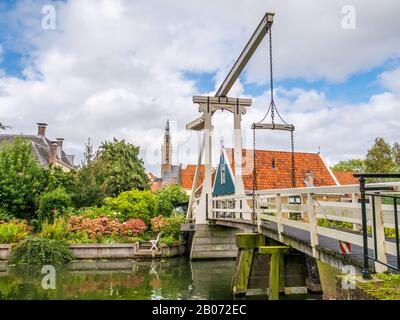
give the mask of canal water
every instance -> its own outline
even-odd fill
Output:
[[[233,299],[231,288],[231,281],[235,261],[198,261],[192,262],[186,257],[170,259],[154,261],[119,260],[111,261],[79,261],[55,268],[55,289],[44,289],[43,284],[49,284],[48,277],[44,279],[47,273],[41,273],[42,266],[10,266],[5,263],[0,264],[0,300],[13,299],[120,299],[146,300],[175,299],[181,300],[224,299]],[[281,297],[285,299],[334,299],[334,283],[332,275],[336,272],[326,266],[321,268],[322,272],[321,278],[326,280],[325,289],[328,295],[306,295]],[[267,299],[259,296],[247,299]]]

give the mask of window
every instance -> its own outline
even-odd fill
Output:
[[[226,169],[225,164],[223,164],[220,166],[221,176],[221,184],[225,184],[226,182]]]
[[[289,199],[289,204],[301,204],[301,200],[300,196],[290,196]]]

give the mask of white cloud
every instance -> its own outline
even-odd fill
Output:
[[[395,69],[382,73],[379,78],[382,85],[386,88],[394,92],[399,93],[400,93],[400,67]]]
[[[399,7],[398,1],[390,0],[381,3],[376,11],[376,1],[353,1],[357,15],[357,27],[354,31],[341,29],[341,8],[347,1],[322,3],[307,1],[290,0],[274,3],[238,1],[233,6],[231,1],[185,1],[71,0],[57,3],[57,30],[43,30],[40,26],[42,1],[20,1],[15,10],[4,15],[14,33],[3,45],[29,54],[23,74],[27,79],[8,77],[0,73],[0,119],[15,128],[14,132],[35,132],[35,121],[49,122],[49,136],[65,136],[67,152],[81,154],[84,142],[90,136],[96,144],[113,137],[124,138],[141,146],[149,169],[158,171],[157,152],[160,148],[162,129],[167,118],[178,122],[174,141],[181,141],[182,151],[174,154],[176,160],[184,163],[196,161],[198,134],[185,131],[185,124],[198,117],[197,107],[191,102],[191,96],[198,93],[194,82],[184,78],[184,71],[215,72],[215,88],[221,82],[265,11],[276,11],[273,34],[275,77],[280,78],[289,76],[310,79],[324,78],[330,81],[339,81],[358,71],[367,70],[399,55],[400,49],[397,32],[400,28],[397,14]],[[296,139],[298,150],[316,151],[319,145],[329,161],[362,155],[375,136],[381,135],[390,140],[397,139],[398,119],[395,115],[398,108],[398,73],[383,73],[381,79],[388,91],[373,97],[365,104],[343,105],[327,100],[323,93],[313,90],[277,88],[277,100],[280,109],[297,127]],[[264,81],[266,76],[266,42],[264,42],[248,66],[246,77],[236,83],[230,95],[243,95],[243,82]],[[271,133],[257,133],[261,147],[279,149],[289,145],[288,137]],[[226,135],[225,144],[230,145],[231,128],[230,115],[223,113],[215,117],[216,136],[215,143],[219,144],[218,134]],[[244,118],[244,127],[249,128],[251,122],[262,118],[266,97],[255,97],[254,105]],[[252,137],[247,129],[246,138]]]

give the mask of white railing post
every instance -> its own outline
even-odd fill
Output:
[[[316,246],[317,248],[318,243],[317,226],[317,222],[315,206],[314,198],[312,193],[308,193],[307,196],[307,209],[309,221],[310,231],[310,239],[312,250],[313,257],[318,258],[318,252]]]
[[[353,223],[353,231],[360,232],[362,231],[362,225],[359,223]],[[358,194],[356,193],[352,193],[352,203],[354,204],[358,204]]]
[[[373,236],[376,236],[376,239],[373,240],[376,241],[376,246],[377,252],[375,252],[375,257],[380,261],[387,264],[386,248],[385,241],[385,237],[383,220],[382,199],[378,192],[375,197],[370,196],[371,210],[374,203],[375,219],[375,225],[376,229],[374,231]],[[375,272],[380,273],[387,271],[387,267],[375,261]]]
[[[276,209],[277,225],[277,229],[278,233],[279,241],[282,242],[283,224],[282,208],[282,204],[281,195],[278,193],[276,196],[275,200],[276,204]]]

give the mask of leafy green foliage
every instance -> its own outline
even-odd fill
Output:
[[[28,233],[29,229],[25,223],[21,222],[9,222],[11,223],[6,223],[0,224],[0,244],[9,244],[18,242],[21,240],[25,239],[28,235]]]
[[[148,189],[149,185],[148,178],[143,165],[143,160],[139,158],[139,148],[122,140],[115,139],[111,142],[104,142],[94,154],[93,147],[89,140],[85,147],[85,158],[80,169],[77,173],[75,181],[75,192],[72,198],[74,204],[77,208],[88,206],[99,206],[103,205],[103,200],[107,197],[114,197],[122,192],[137,189],[141,190]]]
[[[134,190],[123,192],[118,196],[114,198],[105,198],[105,208],[116,211],[121,213],[121,221],[125,221],[131,218],[137,218],[142,219],[149,226],[151,218],[155,216],[156,201],[154,195],[149,191],[142,191],[134,189]]]
[[[64,241],[50,239],[38,238],[29,238],[31,239],[24,240],[12,247],[10,258],[10,263],[15,264],[61,264],[72,261],[74,258],[72,253],[69,248],[67,243]]]
[[[38,212],[38,218],[41,222],[48,221],[49,223],[53,223],[54,219],[58,215],[62,214],[71,204],[71,197],[66,193],[64,189],[58,188],[54,190],[46,193],[43,193],[40,197],[39,207]]]
[[[171,244],[180,238],[181,232],[180,228],[182,223],[185,223],[186,219],[185,215],[177,214],[176,213],[168,217],[158,216],[153,218],[151,221],[152,229],[154,233],[161,233],[161,238],[160,242],[170,245]]]
[[[353,224],[349,222],[339,221],[324,219],[318,219],[317,223],[319,227],[320,226],[330,228],[349,229],[351,230],[353,228]]]
[[[41,228],[39,235],[40,238],[43,238],[57,240],[62,240],[66,239],[67,235],[67,223],[65,218],[56,218],[53,223],[48,223],[47,219],[42,223]]]
[[[360,159],[350,159],[348,160],[344,160],[339,162],[332,167],[333,172],[334,171],[345,172],[347,171],[355,173],[360,173],[365,172],[365,161]]]
[[[98,217],[105,216],[116,219],[121,220],[122,220],[122,216],[120,212],[111,209],[107,207],[103,206],[104,207],[87,207],[69,211],[68,214],[71,215],[83,216],[87,218],[93,219]]]
[[[365,162],[366,168],[366,172],[371,173],[392,173],[395,169],[395,164],[393,160],[392,149],[390,145],[382,138],[377,137],[375,141],[374,145],[368,150]]]
[[[75,177],[75,191],[72,196],[72,200],[75,207],[80,208],[84,207],[101,206],[105,197],[106,197],[105,182],[104,184],[105,178],[103,172],[104,171],[102,162],[96,161],[98,162],[91,162],[80,169],[77,173]]]
[[[2,221],[6,222],[10,221],[14,219],[14,216],[11,214],[6,210],[2,208],[0,208],[0,222]]]
[[[178,185],[172,184],[159,189],[156,193],[157,213],[166,216],[170,216],[174,209],[179,205],[188,201],[189,197],[187,193]]]
[[[12,143],[3,143],[0,147],[0,202],[3,211],[6,211],[14,217],[19,218],[34,218],[34,214],[37,207],[38,198],[41,193],[53,190],[58,187],[62,187],[71,193],[73,187],[73,172],[69,173],[63,172],[61,168],[56,167],[52,168],[46,168],[40,167],[34,156],[31,141],[21,137],[13,140]]]
[[[134,189],[143,190],[149,188],[149,183],[148,178],[145,172],[144,164],[143,160],[139,158],[139,148],[122,140],[120,141],[114,138],[113,142],[104,142],[100,148],[101,152],[97,160],[102,162],[105,188],[107,196],[116,196],[122,192]]]
[[[40,179],[41,171],[33,155],[31,144],[29,141],[22,138],[17,138],[12,143],[4,142],[0,148],[0,202],[3,209],[6,210],[15,217],[22,218],[33,214],[35,205],[35,197],[39,190],[43,188]]]

